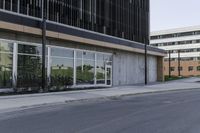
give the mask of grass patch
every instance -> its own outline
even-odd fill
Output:
[[[182,77],[177,76],[173,76],[169,77],[170,76],[165,76],[165,81],[171,81],[175,80],[184,79],[186,77],[184,77],[180,76]]]

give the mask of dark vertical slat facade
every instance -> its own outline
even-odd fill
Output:
[[[77,27],[114,36],[147,44],[149,43],[149,0],[46,0],[47,6],[47,20],[54,21],[60,23]],[[42,0],[0,0],[0,8],[6,10],[16,12],[19,10],[19,13],[35,17],[42,18]],[[21,9],[17,9],[19,1],[19,8]]]

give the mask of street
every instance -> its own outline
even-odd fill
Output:
[[[64,104],[43,106],[22,110],[24,111],[18,111],[0,114],[0,132],[3,133],[200,133],[200,90],[183,90],[181,91],[175,91],[159,93],[144,94],[132,96],[115,97],[98,100],[81,101],[71,102]]]

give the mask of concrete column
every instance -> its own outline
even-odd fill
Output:
[[[164,58],[162,57],[157,57],[157,79],[158,81],[163,82],[164,80]]]
[[[16,91],[17,87],[17,71],[18,57],[18,45],[19,44],[15,43],[12,45],[14,46],[13,49],[13,71],[12,75],[13,83],[13,87]]]

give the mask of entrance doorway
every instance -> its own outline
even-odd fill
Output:
[[[106,67],[105,71],[106,69],[105,73],[106,85],[110,85],[111,87],[112,83],[112,66],[110,65],[106,65]]]

